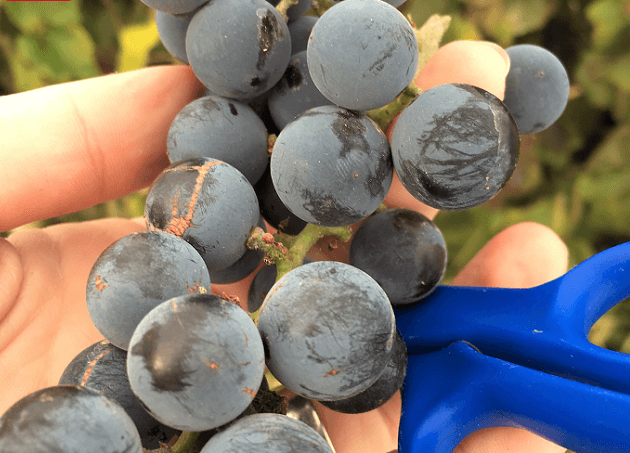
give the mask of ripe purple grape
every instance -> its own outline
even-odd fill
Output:
[[[0,452],[5,453],[49,453],[53,452],[74,453],[96,452],[103,453],[143,453],[139,434],[133,422],[120,405],[96,391],[85,387],[66,385],[46,388],[36,391],[16,402],[0,419]]]
[[[190,23],[186,38],[186,51],[191,67],[201,82],[216,95],[243,100],[250,99],[267,91],[282,77],[290,58],[291,48],[290,36],[286,24],[277,10],[270,4],[264,0],[233,1],[229,0],[213,0],[197,12]]]
[[[297,216],[307,222],[325,226],[346,226],[364,219],[378,208],[389,190],[393,176],[391,154],[388,141],[372,120],[365,115],[334,106],[321,106],[306,111],[284,128],[279,135],[273,149],[270,166],[273,183],[277,193],[284,205]]]
[[[520,134],[531,134],[539,132],[548,128],[561,116],[568,102],[570,85],[566,70],[558,58],[547,50],[539,46],[524,44],[510,47],[505,50],[510,58],[510,69],[506,79],[505,97],[504,102],[517,124]]]
[[[245,453],[333,453],[324,439],[313,428],[302,422],[280,414],[256,414],[244,418],[236,422],[228,428],[215,436],[204,446],[201,453],[230,453],[234,452]]]
[[[127,352],[111,344],[106,339],[92,345],[82,351],[68,364],[59,381],[59,385],[76,385],[83,386],[97,391],[120,404],[133,421],[139,433],[143,447],[152,449],[159,448],[160,443],[167,443],[175,436],[180,433],[176,430],[166,426],[153,418],[143,407],[140,401],[131,389],[126,366],[127,358]]]
[[[164,424],[179,429],[191,431],[210,430],[233,420],[249,406],[261,384],[264,372],[264,355],[263,344],[254,324],[245,311],[230,301],[210,294],[191,294],[166,301],[149,313],[137,327],[130,342],[127,366],[131,387],[153,416]]]
[[[413,29],[407,20],[395,7],[378,0],[345,0],[331,8],[322,15],[313,28],[307,48],[309,68],[313,81],[322,94],[337,105],[351,110],[366,111],[385,106],[395,99],[413,81],[418,63],[418,45]]]
[[[270,112],[274,122],[280,130],[293,120],[300,114],[308,109],[324,105],[332,105],[332,102],[322,95],[313,82],[308,69],[306,50],[297,54],[292,55],[291,60],[282,78],[269,93],[268,103]]]
[[[395,393],[401,389],[406,375],[407,359],[407,354],[405,342],[397,331],[395,338],[391,357],[384,371],[372,385],[362,392],[346,399],[331,401],[320,401],[323,405],[338,412],[353,414],[368,412],[381,406],[391,399]]]
[[[442,84],[424,92],[403,110],[394,127],[391,142],[394,166],[402,184],[416,199],[434,208],[446,210],[462,210],[477,206],[491,199],[505,184],[512,174],[517,164],[520,141],[516,124],[504,104],[492,94],[480,88],[462,84]]]
[[[384,292],[373,279],[361,270],[344,263],[328,261],[320,261],[302,265],[292,270],[275,283],[265,299],[258,319],[258,328],[267,348],[267,366],[274,376],[291,391],[305,397],[320,400],[333,400],[347,398],[364,390],[375,381],[383,371],[391,355],[395,323],[392,307]]]
[[[187,159],[205,157],[223,161],[235,167],[253,184],[260,178],[268,164],[269,159],[267,149],[267,131],[263,122],[248,104],[214,95],[209,95],[193,101],[184,107],[176,116],[169,129],[167,141],[167,153],[171,163]]]
[[[202,287],[210,289],[210,278],[206,265],[199,253],[187,242],[173,235],[161,232],[140,232],[125,236],[112,244],[100,255],[90,271],[86,289],[87,308],[94,325],[105,338],[118,347],[127,350],[129,342],[134,330],[143,317],[153,308],[168,299],[198,291]]]
[[[432,221],[422,214],[412,210],[399,208],[385,210],[369,217],[357,230],[352,240],[349,253],[349,262],[374,278],[387,294],[393,305],[412,303],[430,294],[437,286],[445,274],[447,263],[447,250],[445,241],[440,231]]]
[[[188,60],[186,55],[185,42],[186,30],[195,12],[175,15],[160,11],[156,11],[155,16],[156,24],[160,38],[166,50],[174,57],[183,63],[188,64]]]
[[[233,264],[244,255],[247,249],[245,243],[252,229],[256,224],[260,216],[258,202],[253,188],[244,175],[231,165],[218,160],[206,158],[195,158],[174,163],[155,180],[148,193],[145,205],[145,217],[151,230],[164,231],[185,239],[199,252],[211,272],[228,267]]]

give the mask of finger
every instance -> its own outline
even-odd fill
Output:
[[[568,265],[568,251],[562,240],[550,229],[540,224],[525,222],[510,227],[504,230],[485,245],[452,282],[457,285],[523,288],[536,286],[561,276],[566,272]],[[491,428],[478,431],[465,438],[453,453],[503,453],[507,451],[515,453],[561,453],[567,450],[523,429],[507,428]]]
[[[422,69],[416,79],[416,84],[423,90],[445,83],[461,83],[475,86],[483,89],[495,95],[500,99],[504,98],[505,84],[510,65],[509,57],[506,51],[495,43],[484,41],[461,40],[451,42],[439,48]]]
[[[6,239],[0,238],[0,332],[3,320],[11,307],[13,302],[17,296],[22,282],[23,276],[22,265],[19,254],[12,244]]]
[[[567,271],[568,261],[568,252],[566,246],[554,231],[545,226],[531,222],[524,222],[509,227],[501,232],[485,245],[452,282],[453,285],[523,288],[537,286],[563,275]]]
[[[166,155],[166,138],[171,122],[179,111],[199,94],[202,87],[188,66],[164,66],[145,69],[52,86],[0,98],[0,135],[3,139],[3,164],[0,168],[0,231],[5,231],[32,221],[77,211],[148,186],[168,163]]]
[[[489,428],[477,431],[468,436],[452,453],[560,453],[565,453],[567,449],[522,429],[505,427],[506,428]]]
[[[374,453],[386,452],[396,448],[398,444],[398,430],[401,408],[400,392],[398,392],[382,406],[369,412],[357,414],[344,414],[327,408],[318,402],[314,401],[316,411],[325,427],[335,449],[336,453]]]
[[[486,90],[503,100],[507,74],[509,70],[509,58],[504,49],[494,43],[482,41],[454,41],[440,48],[423,67],[415,81],[422,90],[426,90],[435,86],[446,83],[463,83],[476,86]],[[432,220],[439,211],[416,200],[404,187],[395,173],[392,185],[384,202],[389,207],[395,207],[411,209],[422,213]],[[386,134],[390,142],[395,120],[387,128]]]

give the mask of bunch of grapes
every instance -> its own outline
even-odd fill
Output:
[[[346,0],[336,3],[283,0],[275,6],[263,0],[142,0],[156,11],[158,30],[166,48],[194,71],[208,91],[177,114],[168,133],[167,151],[172,164],[152,184],[145,205],[146,231],[125,236],[107,248],[93,265],[85,296],[92,321],[106,339],[84,350],[66,369],[58,386],[40,390],[17,402],[0,420],[1,452],[86,451],[139,453],[148,448],[181,452],[331,452],[331,447],[311,426],[283,415],[281,405],[268,405],[270,376],[291,392],[345,413],[367,412],[385,403],[402,387],[406,366],[406,347],[397,332],[392,305],[419,303],[439,285],[447,265],[446,243],[433,221],[411,209],[388,209],[383,204],[395,174],[413,197],[436,209],[457,210],[472,208],[492,198],[509,179],[517,163],[520,136],[549,127],[561,115],[568,98],[567,72],[553,55],[536,45],[507,48],[511,61],[504,102],[479,87],[456,83],[440,85],[421,93],[413,82],[419,70],[418,33],[394,5],[380,0]],[[304,256],[318,239],[328,234],[350,242],[349,262],[310,260]],[[213,283],[235,283],[255,272],[263,261],[270,265],[259,271],[251,284],[246,311],[227,297],[207,293]],[[393,124],[390,141],[382,131]],[[310,7],[318,16],[303,16]]]

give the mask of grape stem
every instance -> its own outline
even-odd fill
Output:
[[[287,10],[293,5],[298,3],[298,0],[281,0],[276,6],[276,10],[278,11],[285,21],[286,22],[288,22]]]
[[[255,227],[252,231],[247,241],[247,247],[251,249],[263,250],[268,260],[276,264],[277,272],[276,282],[290,271],[303,263],[303,260],[307,253],[315,244],[320,239],[326,236],[335,236],[344,241],[348,241],[352,235],[352,230],[350,226],[336,227],[328,227],[311,224],[307,224],[305,228],[297,235],[293,236],[283,233],[278,233],[274,235],[265,232],[259,227]],[[260,309],[250,315],[255,323],[257,321]]]
[[[271,135],[268,135],[267,144],[267,151],[270,156],[272,153],[273,148],[277,139],[277,135],[273,134],[269,134]]]
[[[311,0],[311,6],[313,10],[317,15],[321,17],[325,12],[333,6],[333,3],[329,0]]]
[[[400,93],[396,99],[389,104],[383,107],[369,111],[367,114],[379,127],[382,131],[386,131],[390,124],[399,113],[406,107],[423,91],[412,82],[407,88]]]
[[[154,450],[151,450],[143,448],[143,453],[193,453],[195,446],[195,444],[200,434],[199,432],[193,432],[183,431],[179,436],[176,441],[172,446],[170,444],[159,448]]]

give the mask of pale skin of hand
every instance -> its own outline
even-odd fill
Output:
[[[0,169],[0,232],[34,221],[80,210],[148,186],[168,163],[165,146],[168,128],[178,111],[204,91],[188,66],[152,68],[66,84],[0,98],[0,134],[3,138],[3,165]],[[103,338],[89,319],[85,299],[85,287],[90,269],[102,251],[121,236],[144,229],[143,220],[106,219],[76,224],[63,224],[43,229],[21,230],[0,241],[0,389],[0,415],[15,402],[35,390],[56,384],[66,366],[81,350]],[[554,232],[539,224],[525,223],[508,228],[490,241],[456,278],[454,284],[513,287],[532,287],[560,276],[566,271],[568,255],[565,245]],[[474,83],[502,97],[509,61],[502,50],[488,43],[469,42],[442,48],[434,61],[427,65],[416,82],[424,89],[445,82]],[[385,453],[396,448],[401,396],[395,395],[385,406],[365,414],[347,416],[316,406],[338,453]],[[461,442],[456,453],[563,453],[564,449],[525,431],[511,428],[494,428],[476,432]],[[395,181],[386,200],[387,205],[416,209],[433,219],[437,211],[416,201]],[[236,295],[244,302],[251,277],[233,285],[213,285],[212,293]],[[330,258],[324,241],[313,250],[313,257]],[[341,246],[331,258],[346,260],[346,248]]]

